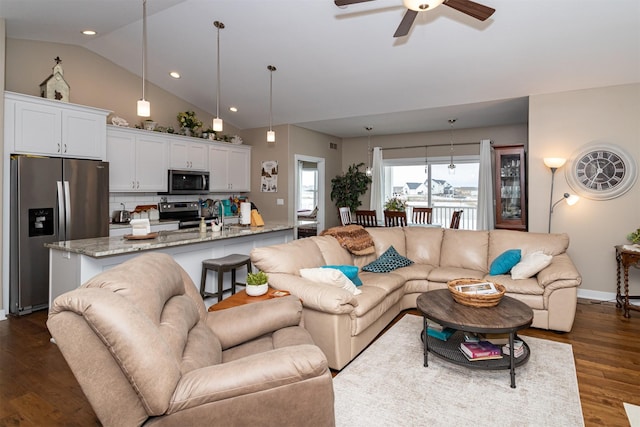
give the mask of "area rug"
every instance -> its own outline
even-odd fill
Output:
[[[630,427],[640,427],[640,408],[639,406],[627,403],[623,403],[628,419],[629,419]]]
[[[531,350],[530,361],[516,369],[516,389],[510,388],[509,370],[488,371],[471,369],[453,364],[430,354],[428,367],[423,367],[422,343],[419,337],[423,318],[413,315],[405,315],[402,319],[340,372],[334,379],[336,423],[337,427],[374,426],[453,426],[457,425],[490,426],[584,426],[571,345],[528,337],[524,337]]]

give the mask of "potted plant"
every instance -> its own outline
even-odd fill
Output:
[[[184,112],[179,112],[177,116],[177,120],[187,136],[194,136],[196,129],[201,127],[202,123],[197,117],[195,112],[191,111]]]
[[[246,293],[251,296],[259,296],[265,294],[268,290],[268,275],[262,271],[259,271],[256,273],[249,272],[247,275],[246,285]]]
[[[348,170],[344,173],[335,177],[331,180],[332,188],[330,196],[331,200],[335,202],[337,208],[344,207],[349,207],[352,213],[361,205],[359,198],[367,192],[368,186],[372,181],[370,177],[363,171],[359,168],[365,167],[364,163],[354,164],[348,166]]]
[[[638,228],[638,229],[631,233],[627,235],[627,239],[633,244],[636,245],[640,244],[640,228]]]
[[[406,202],[401,199],[398,197],[393,197],[389,199],[388,199],[385,204],[384,206],[385,210],[390,211],[397,211],[404,212],[406,209]]]

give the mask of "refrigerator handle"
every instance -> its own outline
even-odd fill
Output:
[[[65,207],[64,205],[65,213],[65,240],[69,240],[71,235],[71,217],[70,198],[70,194],[69,181],[64,181],[64,193]]]
[[[64,202],[65,204],[64,197],[63,186],[61,181],[57,181],[57,198],[58,220],[58,233],[61,238],[65,227],[65,217],[66,217],[64,209]]]

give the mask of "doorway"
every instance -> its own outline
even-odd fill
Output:
[[[325,208],[324,204],[325,198],[325,159],[321,158],[296,154],[294,157],[296,166],[294,187],[295,197],[294,209],[295,227],[295,233],[299,238],[312,236],[317,234],[324,229]]]

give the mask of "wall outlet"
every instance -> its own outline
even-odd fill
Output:
[[[280,198],[279,198],[277,199],[276,200],[276,204],[279,205],[284,205],[284,199]]]

